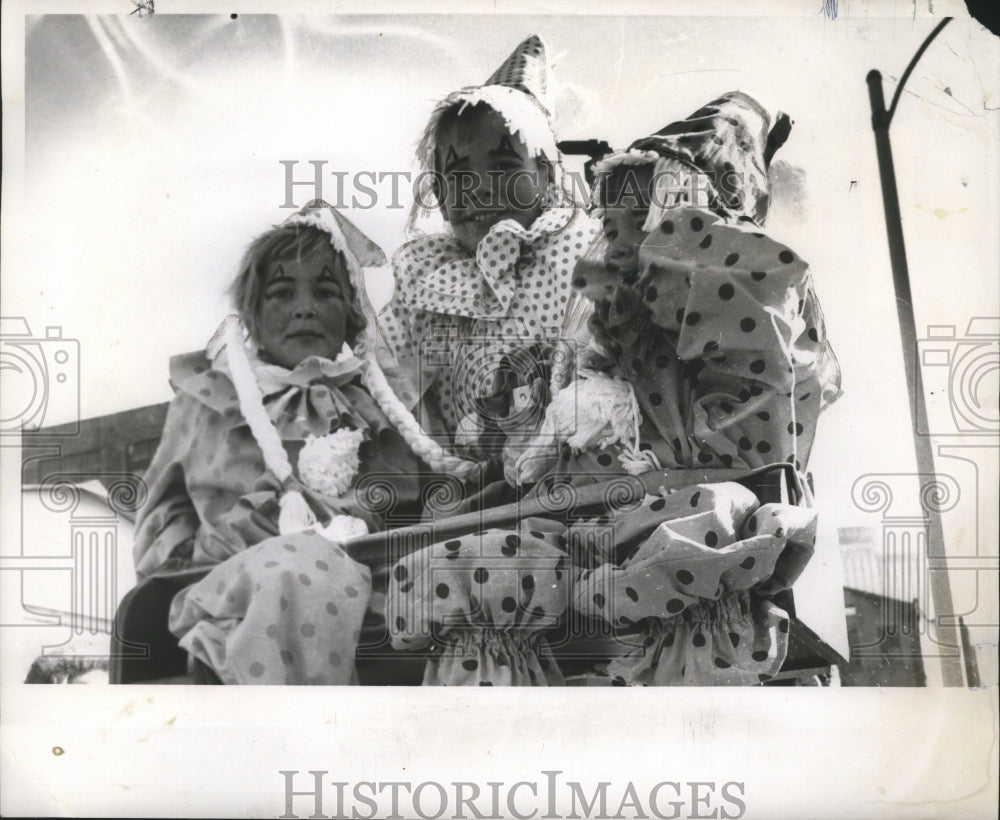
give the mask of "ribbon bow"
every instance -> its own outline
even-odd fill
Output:
[[[292,370],[251,358],[251,364],[263,395],[265,409],[283,441],[305,439],[307,435],[322,436],[344,425],[360,430],[367,430],[367,424],[341,392],[340,387],[349,383],[364,370],[365,362],[351,354],[341,355],[335,361],[315,356],[308,357]]]
[[[480,242],[473,257],[453,258],[412,284],[411,304],[427,311],[475,319],[500,320],[509,315],[517,288],[518,262],[531,253],[534,244],[546,236],[563,229],[572,217],[572,208],[553,208],[542,213],[528,229],[511,219],[505,219],[496,224]],[[452,253],[459,253],[456,243],[446,249]]]

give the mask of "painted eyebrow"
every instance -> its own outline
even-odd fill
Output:
[[[328,264],[325,264],[316,280],[330,281],[336,284],[341,284],[340,280],[335,275]]]
[[[514,148],[512,144],[509,136],[504,134],[498,147],[488,152],[489,156],[498,157],[509,157],[517,159],[521,159],[521,157]]]
[[[444,163],[444,172],[447,173],[455,166],[469,160],[469,156],[459,156],[453,146],[449,146],[449,150]]]
[[[266,284],[267,286],[277,281],[287,282],[288,281],[293,281],[292,277],[284,273],[283,265],[279,263],[275,268],[273,275],[267,279]]]

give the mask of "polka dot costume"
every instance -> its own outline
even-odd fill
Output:
[[[677,160],[708,175],[713,191],[712,210],[735,216],[745,215],[762,225],[769,207],[770,195],[769,163],[773,155],[786,140],[791,130],[791,119],[785,114],[779,112],[773,119],[759,102],[743,92],[730,92],[707,104],[683,120],[670,123],[655,134],[635,141],[629,148],[636,152],[651,152]]]
[[[840,369],[829,345],[807,264],[787,247],[767,237],[751,224],[735,225],[699,208],[681,207],[668,212],[668,217],[639,247],[641,274],[636,282],[628,285],[601,264],[580,263],[573,285],[594,302],[595,334],[613,354],[606,364],[633,384],[641,411],[640,448],[653,450],[663,467],[756,467],[784,460],[802,467],[807,461],[820,411],[840,394]],[[616,454],[590,453],[579,468],[600,471],[602,457],[614,471]],[[562,473],[574,472],[573,462],[560,464]]]
[[[490,392],[499,363],[512,351],[539,342],[558,342],[564,318],[577,300],[570,286],[573,268],[594,237],[597,225],[584,214],[571,208],[552,208],[539,216],[528,230],[509,219],[497,224],[480,243],[473,257],[450,235],[435,235],[412,240],[399,250],[393,260],[396,288],[393,298],[379,316],[390,345],[401,365],[417,373],[425,403],[439,412],[447,433],[454,434],[462,419],[476,410],[477,400]]]
[[[292,536],[277,536],[245,550],[218,565],[201,581],[181,591],[172,602],[169,624],[171,631],[181,636],[179,645],[214,669],[224,684],[273,684],[332,685],[357,683],[354,659],[362,625],[371,594],[371,580],[368,568],[351,560],[340,546],[309,530]]]
[[[524,519],[517,531],[495,529],[442,542],[408,556],[393,567],[388,600],[387,618],[394,648],[428,648],[430,652],[423,685],[471,685],[538,686],[563,684],[563,678],[542,634],[555,625],[568,607],[573,574],[565,547],[564,527],[549,520]]]
[[[608,674],[618,683],[633,685],[751,685],[774,677],[787,655],[788,614],[757,593],[775,574],[789,544],[799,544],[811,554],[815,533],[815,515],[810,510],[778,504],[760,505],[755,495],[737,483],[692,486],[661,498],[647,497],[639,509],[614,526],[637,532],[652,531],[619,563],[610,560],[583,574],[575,589],[574,604],[580,613],[603,620],[621,631],[622,645],[630,647],[608,665]],[[615,531],[614,544],[625,543],[628,533]]]
[[[497,85],[515,88],[541,101],[545,101],[547,94],[547,63],[544,43],[538,35],[531,35],[523,41],[494,73],[487,80],[484,85]]]
[[[225,371],[213,369],[204,354],[191,354],[171,360],[171,380],[177,392],[168,412],[161,441],[145,478],[149,497],[137,516],[134,555],[139,578],[198,565],[212,570],[204,580],[182,592],[175,601],[171,627],[186,649],[205,662],[227,683],[350,683],[354,675],[354,636],[372,591],[367,569],[349,559],[337,545],[315,534],[303,533],[276,538],[280,487],[265,467],[263,456],[240,411],[234,387]],[[290,460],[295,464],[304,435],[347,427],[364,430],[359,475],[397,476],[392,485],[398,506],[419,504],[421,466],[372,399],[350,373],[312,372],[308,359],[296,371],[286,372],[279,390],[271,392],[276,374],[257,373],[260,383],[269,385],[264,406],[280,433]],[[335,499],[309,493],[310,502],[330,515],[337,513],[365,518],[373,530],[381,527],[379,519],[348,495]]]

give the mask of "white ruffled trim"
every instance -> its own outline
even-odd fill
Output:
[[[314,227],[328,234],[333,248],[344,256],[354,288],[364,288],[362,268],[356,256],[349,246],[345,236],[328,208],[316,208],[306,213],[297,213],[288,218],[287,223]]]
[[[598,204],[601,200],[605,179],[614,169],[625,166],[654,165],[653,176],[654,185],[648,214],[642,229],[647,233],[656,229],[666,217],[667,212],[674,207],[689,205],[708,209],[711,199],[709,192],[718,192],[710,176],[699,171],[691,164],[675,156],[664,156],[653,150],[629,149],[609,155],[595,164],[595,176],[590,213],[596,219],[603,219],[605,209]],[[679,199],[678,195],[681,189],[695,193],[695,198]],[[700,178],[706,185],[695,185],[696,178]],[[671,171],[681,171],[679,176]]]
[[[498,85],[465,88],[451,94],[436,106],[425,129],[424,136],[418,148],[418,159],[424,171],[432,169],[438,124],[445,112],[459,104],[459,114],[468,107],[482,103],[488,106],[500,115],[508,132],[520,138],[532,159],[543,155],[554,164],[558,158],[556,140],[549,116],[541,104],[528,94],[517,89]]]
[[[342,496],[352,486],[360,466],[359,449],[365,437],[361,431],[343,428],[323,436],[308,436],[300,453],[298,463],[299,479],[309,488],[324,495],[335,498]]]
[[[660,154],[651,150],[628,149],[607,155],[596,162],[594,166],[594,172],[595,178],[608,174],[615,168],[625,165],[639,165],[655,163],[662,158]]]

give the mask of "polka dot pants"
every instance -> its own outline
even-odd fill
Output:
[[[267,539],[216,566],[204,579],[179,593],[172,603],[169,626],[187,651],[210,666],[225,684],[302,684],[329,685],[357,683],[354,658],[364,616],[371,596],[371,580],[368,568],[351,560],[342,548],[312,531]]]

